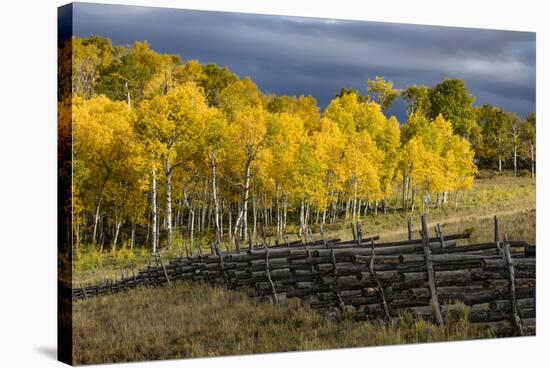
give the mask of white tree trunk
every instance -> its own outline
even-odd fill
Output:
[[[353,203],[352,218],[354,222],[356,221],[357,203],[357,196],[358,182],[357,177],[355,177],[354,184],[354,196]]]
[[[213,156],[211,160],[212,170],[212,189],[214,205],[214,211],[216,238],[216,239],[219,245],[221,241],[220,227],[219,220],[219,205],[217,196],[216,177],[216,165],[215,156]]]
[[[108,172],[104,179],[99,192],[97,201],[96,210],[94,216],[94,225],[92,239],[92,244],[96,244],[97,231],[100,215],[100,210],[102,202],[103,197],[103,193],[108,179],[109,177],[109,172]]]
[[[286,233],[287,214],[288,210],[288,196],[285,195],[283,213],[283,223],[282,225],[283,233]]]
[[[517,144],[514,144],[513,153],[513,161],[514,173],[514,177],[518,176],[517,175]]]
[[[156,183],[156,173],[154,168],[152,173],[152,177],[151,200],[152,222],[152,234],[151,238],[152,242],[152,250],[154,254],[157,250],[157,207],[156,198],[157,194]]]
[[[190,229],[190,241],[191,249],[195,248],[194,247],[194,229],[195,215],[195,211],[193,210],[190,211],[191,216]]]
[[[233,233],[234,239],[237,235],[238,229],[243,221],[243,225],[241,233],[241,237],[244,241],[246,239],[247,227],[247,215],[249,195],[250,185],[250,170],[251,162],[247,161],[246,165],[245,174],[245,184],[243,194],[243,200],[242,202],[243,206],[239,213],[239,214],[236,220]]]
[[[121,222],[119,221],[118,220],[115,226],[115,232],[113,242],[113,248],[112,246],[113,251],[115,251],[117,246],[119,234],[120,232]]]
[[[246,175],[244,192],[243,203],[243,225],[242,238],[244,242],[247,232],[248,208],[248,204],[250,188],[251,163],[247,161],[246,170]]]
[[[170,163],[170,149],[167,154],[166,165],[166,224],[167,233],[168,241],[168,245],[170,249],[172,246],[172,212],[171,179],[171,175],[172,171]]]
[[[128,85],[128,83],[126,80],[125,85],[127,97],[127,102],[128,110],[132,109],[131,108],[131,97]]]
[[[96,242],[97,231],[99,220],[100,214],[100,210],[102,199],[101,195],[97,203],[96,210],[94,216],[94,225],[92,239],[92,244],[95,244]]]
[[[229,211],[228,217],[228,232],[229,240],[231,243],[233,238],[232,235],[232,204],[230,203],[228,207]]]
[[[130,248],[133,249],[135,244],[135,232],[136,226],[135,222],[132,221],[131,228],[131,233]]]

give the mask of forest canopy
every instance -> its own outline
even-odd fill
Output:
[[[434,86],[414,85],[400,90],[380,76],[365,82],[365,93],[344,86],[322,112],[313,96],[286,96],[263,93],[250,77],[241,78],[225,67],[155,52],[145,41],[128,46],[113,45],[110,39],[91,35],[87,38],[71,38],[59,52],[60,74],[59,101],[60,132],[73,133],[74,238],[76,246],[87,244],[98,247],[142,246],[154,251],[185,239],[193,247],[199,236],[213,242],[235,244],[266,234],[284,240],[291,224],[300,236],[307,236],[309,226],[357,220],[363,216],[393,209],[405,212],[447,206],[454,194],[454,206],[459,206],[459,194],[472,188],[477,168],[512,169],[517,176],[523,168],[535,175],[535,112],[524,118],[489,105],[475,106],[463,79],[447,79]],[[407,120],[401,124],[396,118],[384,114],[397,98],[407,102]]]

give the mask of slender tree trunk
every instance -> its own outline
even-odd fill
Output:
[[[131,233],[130,248],[133,249],[135,244],[135,235],[136,225],[134,221],[132,221],[131,226]]]
[[[190,243],[190,250],[191,254],[193,254],[194,242],[194,235],[195,215],[195,211],[191,202],[190,204],[186,192],[185,194],[185,202],[188,209],[188,219],[187,224]]]
[[[256,195],[253,191],[252,196],[252,211],[253,221],[252,238],[255,239],[256,239],[257,233],[257,226],[258,208]]]
[[[513,150],[513,165],[514,170],[513,172],[515,178],[517,175],[517,145],[518,144],[514,143]]]
[[[283,230],[283,233],[286,233],[287,216],[288,206],[288,195],[285,195],[284,203],[283,216],[283,222],[282,226]]]
[[[235,222],[233,233],[233,239],[238,238],[236,237],[240,235],[238,233],[243,216],[244,210],[239,206],[237,210],[238,214],[238,215]]]
[[[206,228],[208,232],[210,231],[210,227],[213,219],[212,213],[213,207],[213,198],[212,196],[208,196],[208,203],[207,201],[208,206],[207,207],[208,209],[206,217]]]
[[[157,194],[156,183],[156,173],[153,168],[152,174],[152,178],[151,199],[152,223],[152,234],[151,238],[152,242],[152,250],[154,254],[157,250],[157,207],[156,198]]]
[[[300,235],[305,238],[307,243],[307,228],[306,211],[307,207],[305,202],[302,198],[301,205],[301,219],[300,224],[301,222],[300,231]]]
[[[357,211],[357,194],[358,182],[357,177],[355,177],[354,184],[354,193],[353,206],[352,217],[354,222],[356,221]]]
[[[410,177],[408,174],[406,178],[405,204],[404,206],[405,212],[408,212],[409,208],[409,204],[410,182]]]
[[[305,221],[305,225],[306,237],[309,228],[310,216],[310,206],[309,201],[306,205]]]
[[[237,237],[237,233],[242,221],[243,225],[241,235],[241,239],[245,240],[245,237],[247,232],[248,202],[249,198],[250,182],[250,171],[251,161],[247,160],[246,164],[245,175],[245,186],[243,192],[242,208],[239,212],[239,214],[235,222],[234,233],[234,237]]]
[[[94,218],[94,225],[92,239],[92,244],[96,244],[96,239],[98,223],[100,215],[100,210],[103,198],[103,195],[106,184],[110,175],[109,171],[105,177],[100,188],[100,190],[98,196],[96,207]]]
[[[161,218],[160,211],[158,211],[158,206],[157,208],[157,218],[156,223],[157,227],[156,236],[156,246],[157,250],[159,249],[160,241],[160,232],[161,228],[160,223],[161,225],[160,218]]]
[[[513,145],[513,173],[515,178],[517,175],[517,158],[519,139],[519,126],[517,126],[517,121],[512,124]]]
[[[281,235],[281,218],[280,205],[279,200],[280,202],[279,196],[278,185],[277,183],[275,187],[276,195],[276,205],[277,229],[277,239],[278,241]]]
[[[151,210],[149,207],[147,223],[146,234],[145,244],[146,246],[149,242],[150,232],[151,221],[152,223],[151,216]]]
[[[168,245],[171,250],[172,247],[172,216],[171,183],[171,174],[172,172],[170,160],[170,150],[168,150],[166,162],[166,219],[165,217],[166,223],[167,235],[168,241]]]
[[[191,209],[190,214],[191,214],[190,231],[190,244],[192,250],[194,247],[194,229],[195,217],[195,213],[194,209]]]
[[[125,85],[125,86],[127,97],[127,105],[129,111],[131,108],[131,100],[130,91],[128,86],[128,82],[126,80]]]
[[[315,224],[317,225],[319,224],[320,214],[321,210],[320,212],[319,208],[315,208]]]
[[[403,212],[406,212],[406,177],[404,174],[402,184],[402,199],[401,203],[402,203]]]
[[[180,217],[181,207],[179,203],[180,202],[176,200],[176,212],[174,215],[174,228],[176,229],[180,227],[179,223],[180,221]]]
[[[230,203],[228,207],[229,211],[228,217],[228,229],[229,241],[231,242],[233,241],[232,232],[232,203]]]
[[[224,220],[225,202],[223,198],[221,201],[219,214],[220,234],[222,241],[224,237]],[[218,191],[220,191],[219,186],[218,184]]]
[[[207,209],[208,209],[208,203],[207,199],[208,195],[208,179],[205,178],[204,186],[203,203],[201,211],[200,224],[200,226],[199,231],[203,232],[205,229]]]
[[[412,207],[412,203],[410,202],[414,202],[413,192],[414,190],[412,183],[412,178],[410,174],[407,177],[407,184],[406,203],[406,207],[408,212],[410,209],[411,213],[413,209]]]
[[[259,202],[261,203],[263,208],[262,208],[264,219],[264,220],[266,231],[267,233],[267,229],[271,226],[270,219],[270,208],[269,210],[267,199],[265,193],[263,196],[263,200]]]
[[[244,192],[243,205],[243,223],[242,240],[245,241],[246,233],[247,235],[248,209],[248,205],[249,195],[250,189],[251,163],[250,161],[247,161],[246,168],[246,175]]]
[[[112,250],[115,251],[117,246],[120,230],[121,225],[121,221],[117,221],[115,226],[115,230],[114,234]]]
[[[217,195],[216,180],[216,165],[215,156],[213,156],[211,160],[212,168],[212,189],[214,205],[214,210],[216,237],[218,244],[220,244],[221,240],[220,228],[219,219],[219,207]]]
[[[105,236],[104,238],[104,220],[103,216],[100,216],[99,229],[100,237],[99,241],[100,245],[100,250],[101,254],[103,252]]]
[[[76,249],[80,249],[79,248],[81,242],[80,229],[81,228],[79,223],[77,220],[75,227],[75,239]]]

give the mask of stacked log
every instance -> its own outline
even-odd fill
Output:
[[[301,298],[313,308],[325,311],[344,311],[354,313],[357,320],[399,317],[404,311],[443,324],[445,315],[459,308],[455,303],[460,301],[471,306],[469,318],[472,323],[483,323],[493,330],[496,335],[526,335],[534,333],[535,306],[533,299],[535,284],[535,264],[534,249],[523,242],[510,241],[457,246],[457,240],[468,239],[468,234],[456,234],[444,237],[438,227],[438,237],[429,238],[424,218],[422,238],[388,243],[374,243],[379,237],[363,238],[358,227],[355,239],[350,241],[330,240],[323,239],[316,242],[278,244],[272,247],[250,247],[247,251],[223,252],[214,246],[215,254],[171,258],[165,265],[160,256],[156,255],[156,266],[149,265],[138,273],[123,277],[119,280],[73,288],[73,299],[78,300],[125,291],[137,287],[154,287],[182,280],[199,281],[247,291],[249,296],[277,303],[287,298]]]

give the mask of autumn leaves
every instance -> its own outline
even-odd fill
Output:
[[[391,89],[376,92],[380,103],[351,91],[336,96],[321,114],[314,98],[264,95],[250,78],[240,79],[224,68],[190,62],[183,64],[168,55],[158,55],[141,42],[130,49],[120,50],[101,40],[75,45],[88,51],[103,49],[95,64],[87,65],[85,60],[75,60],[82,75],[75,74],[76,93],[72,100],[72,115],[62,115],[73,122],[73,181],[76,242],[116,248],[122,244],[147,246],[154,251],[184,239],[193,246],[197,239],[233,243],[255,237],[266,231],[279,239],[286,233],[288,224],[298,225],[299,233],[305,234],[312,223],[333,223],[343,218],[355,220],[371,211],[389,207],[414,210],[415,196],[425,198],[435,194],[446,200],[448,194],[471,188],[476,167],[473,163],[474,154],[467,140],[454,134],[452,124],[440,115],[431,120],[422,114],[411,114],[408,122],[401,128],[395,117],[386,118],[380,105],[389,105],[395,97]]]

